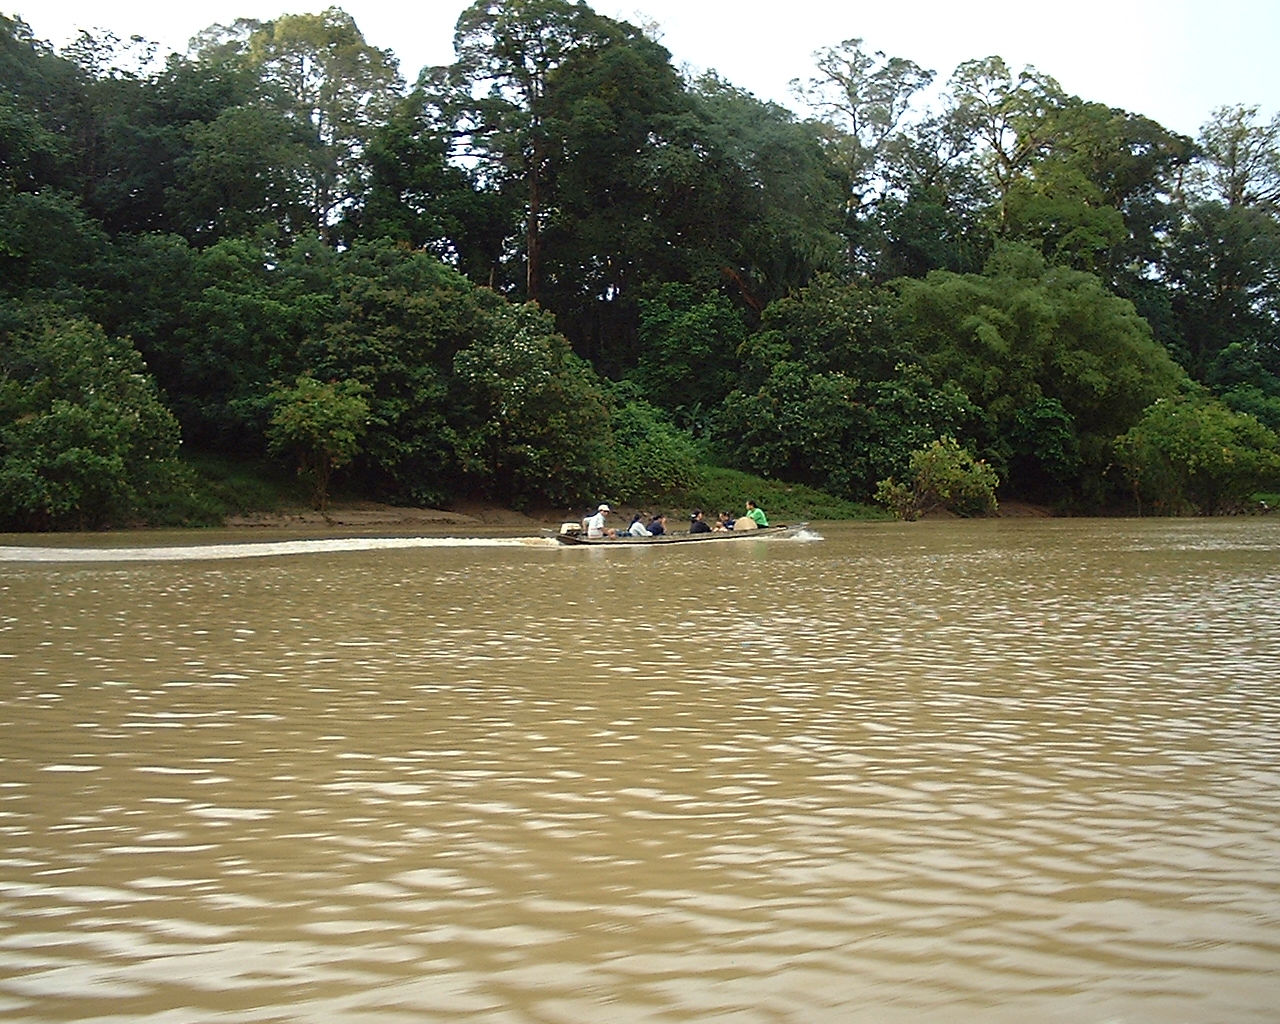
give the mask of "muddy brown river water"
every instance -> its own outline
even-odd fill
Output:
[[[1227,520],[1034,520],[820,525],[796,538],[637,550],[562,549],[542,537],[307,539],[219,534],[0,539],[0,1019],[10,1022],[176,1022],[774,1024],[1276,1022],[1280,1013],[1280,517]]]

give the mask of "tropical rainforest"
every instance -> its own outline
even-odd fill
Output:
[[[1280,119],[1247,104],[1218,109],[1193,140],[1138,114],[1067,94],[1050,75],[988,56],[963,63],[947,77],[847,39],[819,52],[794,83],[795,109],[763,101],[715,75],[687,78],[652,34],[568,0],[477,0],[457,20],[453,63],[406,80],[393,52],[372,47],[342,9],[208,27],[184,55],[88,32],[56,52],[15,15],[0,20],[0,530],[39,530],[200,521],[198,456],[288,461],[308,473],[323,504],[331,481],[376,500],[424,507],[474,495],[515,508],[648,499],[687,487],[710,465],[817,488],[850,501],[892,500],[939,453],[980,472],[1000,494],[1072,512],[1230,513],[1280,478]]]

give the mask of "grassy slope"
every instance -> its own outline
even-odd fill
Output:
[[[311,488],[294,473],[277,464],[252,460],[237,460],[217,455],[184,451],[184,459],[196,473],[201,485],[201,499],[222,516],[262,512],[273,512],[311,506]]]
[[[884,510],[848,501],[809,487],[759,477],[739,471],[707,467],[702,486],[669,498],[685,509],[699,508],[711,514],[726,509],[742,515],[747,498],[754,500],[774,522],[891,518]]]
[[[630,503],[646,509],[663,508],[675,515],[696,507],[712,513],[724,509],[742,513],[748,497],[757,502],[775,522],[888,518],[882,510],[840,499],[816,489],[758,477],[741,472],[707,466],[701,486],[687,491],[654,497]],[[203,484],[202,502],[222,516],[309,508],[310,489],[295,474],[275,464],[187,453],[186,457]],[[330,496],[334,502],[359,499],[361,495],[346,493],[340,487]]]

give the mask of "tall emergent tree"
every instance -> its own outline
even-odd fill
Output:
[[[802,85],[797,79],[792,82],[793,92],[819,116],[823,142],[843,176],[845,228],[849,241],[851,266],[866,269],[865,221],[875,215],[893,183],[889,168],[899,159],[897,152],[905,145],[905,121],[916,94],[931,83],[935,74],[906,59],[886,56],[883,52],[866,53],[861,39],[855,38],[815,53],[818,74]]]
[[[258,76],[259,106],[278,116],[275,143],[268,135],[258,144],[271,159],[259,174],[275,181],[277,190],[298,189],[305,203],[309,225],[289,225],[292,234],[309,227],[327,239],[340,215],[363,192],[367,171],[363,155],[379,126],[387,120],[400,97],[403,84],[394,55],[367,43],[351,15],[334,6],[318,14],[285,15],[268,23],[241,19],[229,27],[214,26],[200,37],[200,58],[209,64],[230,59]],[[262,126],[250,111],[243,111],[220,137],[240,150],[246,142],[243,132],[269,131],[270,115]],[[286,139],[294,146],[280,148]]]
[[[555,75],[578,49],[600,48],[609,41],[608,23],[583,3],[570,3],[565,0],[478,0],[460,14],[455,34],[456,61],[452,66],[424,71],[424,80],[435,94],[426,99],[452,127],[461,155],[485,163],[487,184],[500,190],[518,188],[524,195],[525,295],[533,301],[540,297],[542,282],[542,231],[547,214],[547,193],[556,141],[548,124]]]
[[[1169,236],[1162,273],[1169,286],[1172,314],[1181,345],[1177,353],[1193,377],[1220,387],[1246,386],[1280,400],[1277,377],[1280,373],[1280,113],[1267,122],[1259,120],[1257,107],[1234,106],[1217,109],[1198,137],[1204,158],[1190,170],[1180,218]]]
[[[1192,184],[1204,198],[1216,198],[1230,207],[1250,207],[1273,206],[1280,201],[1280,113],[1275,114],[1270,121],[1259,123],[1259,106],[1235,105],[1217,108],[1201,131],[1199,141],[1205,160],[1197,165]]]

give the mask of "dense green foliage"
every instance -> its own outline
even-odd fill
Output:
[[[10,331],[0,347],[0,529],[93,528],[107,523],[165,519],[185,518],[180,506],[194,504],[193,480],[178,458],[179,433],[177,421],[161,402],[137,352],[125,340],[108,337],[96,324],[52,314]]]
[[[748,497],[765,510],[771,522],[795,524],[804,521],[832,519],[888,519],[888,515],[882,510],[867,504],[847,501],[803,485],[774,480],[767,480],[736,470],[707,466],[697,482],[656,503],[656,510],[684,513],[694,508],[717,511],[742,510]]]
[[[369,407],[363,396],[364,387],[352,381],[322,383],[304,374],[299,377],[294,387],[277,389],[268,398],[276,405],[267,429],[268,448],[275,453],[292,453],[298,457],[298,473],[313,480],[315,506],[322,511],[327,507],[329,484],[333,471],[348,464],[356,455],[369,418]]]
[[[600,384],[588,365],[573,354],[564,338],[554,331],[550,318],[532,303],[520,306],[491,303],[489,331],[454,356],[455,397],[445,434],[452,442],[452,457],[460,462],[464,477],[489,495],[518,506],[532,498],[564,504],[596,487],[610,448],[608,416]]]
[[[621,502],[663,498],[698,486],[704,478],[698,445],[688,433],[677,428],[656,408],[644,401],[632,400],[620,405],[613,417],[613,457],[616,468],[606,487],[607,494]]]
[[[913,453],[909,461],[907,482],[901,483],[891,477],[878,482],[876,497],[901,519],[913,520],[930,511],[943,510],[963,516],[983,515],[993,512],[997,508],[996,489],[1000,481],[995,471],[982,460],[977,460],[952,437],[944,437]]]
[[[899,324],[931,374],[959,386],[982,411],[975,438],[1016,494],[1051,498],[1055,488],[1083,493],[1097,486],[1109,460],[1112,439],[1138,419],[1146,405],[1174,393],[1182,374],[1129,302],[1108,292],[1094,275],[1046,264],[1042,257],[1019,245],[998,251],[982,276],[935,271],[922,281],[902,280]]]
[[[302,459],[322,503],[332,482],[369,497],[423,505],[476,494],[517,507],[702,494],[708,507],[742,503],[714,482],[739,469],[790,487],[820,488],[847,513],[892,478],[916,488],[928,451],[962,475],[998,475],[1001,495],[1073,508],[1229,512],[1269,479],[1280,421],[1280,122],[1245,104],[1218,110],[1194,141],[1137,114],[1069,95],[1049,75],[992,57],[965,62],[947,77],[847,39],[823,50],[796,93],[800,113],[757,99],[713,75],[688,81],[650,33],[569,0],[477,0],[459,13],[454,62],[404,80],[394,54],[372,47],[342,9],[210,26],[184,55],[85,34],[57,53],[17,19],[0,17],[0,491],[8,528],[66,528],[207,518],[177,445],[204,458]],[[986,500],[954,495],[942,503],[980,512]],[[921,100],[937,82],[943,95],[934,109]]]
[[[1184,512],[1211,514],[1240,510],[1253,493],[1280,487],[1280,436],[1247,414],[1237,413],[1197,389],[1188,394],[1160,400],[1147,409],[1138,423],[1117,440],[1117,458],[1131,485],[1137,502],[1159,512],[1172,515]]]

